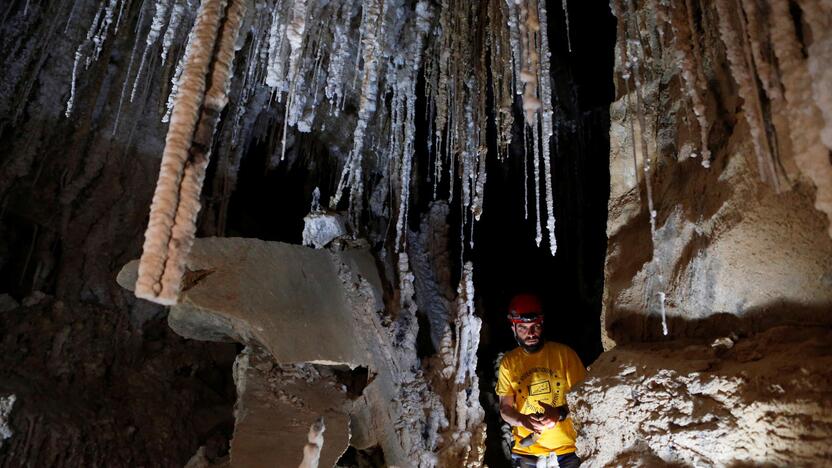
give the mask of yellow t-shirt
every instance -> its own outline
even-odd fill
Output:
[[[539,352],[529,354],[519,347],[505,354],[500,365],[496,393],[500,396],[514,395],[516,407],[521,414],[539,413],[543,411],[540,401],[557,407],[566,404],[565,394],[571,387],[583,379],[585,375],[585,369],[576,353],[566,345],[547,341]],[[576,435],[571,419],[568,416],[565,420],[542,432],[538,440],[528,447],[521,447],[518,442],[532,432],[521,426],[513,427],[514,444],[513,452],[528,455],[536,455],[547,454],[553,451],[559,455],[574,452]]]

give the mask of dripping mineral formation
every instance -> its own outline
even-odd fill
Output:
[[[505,328],[506,301],[516,292],[542,292],[550,335],[577,349],[591,366],[586,380],[568,395],[585,466],[828,465],[832,459],[832,361],[832,4],[814,0],[614,0],[608,3],[531,0],[10,0],[0,11],[0,281],[0,466],[502,466],[508,463],[493,395],[493,359],[515,344]]]

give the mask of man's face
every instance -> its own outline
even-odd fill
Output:
[[[517,339],[524,348],[529,349],[535,349],[540,344],[542,337],[543,325],[540,323],[519,323],[515,325],[515,330],[517,337]]]

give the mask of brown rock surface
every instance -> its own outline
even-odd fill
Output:
[[[352,407],[343,412],[352,416],[350,445],[362,450],[380,445],[388,465],[407,466],[421,456],[434,465],[440,430],[448,425],[443,407],[422,376],[417,358],[407,340],[415,336],[416,322],[403,313],[393,321],[385,314],[380,282],[373,258],[366,248],[336,252],[254,239],[228,238],[196,239],[187,263],[188,270],[177,305],[172,307],[168,318],[171,328],[189,338],[208,340],[231,340],[263,349],[279,364],[312,363],[367,368],[372,380]],[[234,458],[249,457],[236,452],[240,450],[266,457],[260,448],[263,443],[256,431],[247,430],[235,435],[231,456],[233,465],[238,466]],[[298,431],[291,436],[299,441],[299,457],[311,421],[319,415],[312,409],[295,418],[313,418],[291,428]],[[120,272],[118,282],[126,287],[132,286],[137,263],[131,262]],[[327,432],[338,432],[336,420],[326,422]],[[256,405],[266,404],[272,395],[254,399]],[[244,402],[248,391],[240,391]],[[274,462],[269,453],[266,462]],[[248,439],[244,444],[236,438]]]
[[[230,373],[236,352],[234,345],[196,342],[179,337],[160,319],[149,320],[141,329],[131,325],[126,313],[97,305],[66,303],[40,294],[38,300],[26,300],[30,305],[3,312],[0,322],[0,339],[4,352],[0,353],[0,400],[15,394],[16,400],[7,419],[0,415],[14,435],[1,443],[0,466],[96,466],[119,467],[154,466],[183,466],[201,444],[207,460],[215,461],[226,453],[234,421],[232,410],[235,393]],[[0,439],[4,431],[0,422]]]
[[[301,462],[307,440],[305,435],[311,425],[319,416],[323,416],[326,427],[320,459],[320,467],[333,467],[350,443],[349,412],[351,406],[346,387],[339,383],[333,371],[326,366],[316,366],[307,364],[291,365],[278,365],[265,353],[247,348],[237,359],[235,366],[235,378],[238,390],[238,399],[235,409],[236,422],[231,448],[231,466],[250,467],[298,466]]]
[[[568,398],[579,433],[578,454],[588,460],[587,466],[665,466],[672,463],[690,466],[733,466],[740,464],[783,466],[828,466],[832,461],[832,388],[832,330],[825,327],[775,327],[764,332],[735,340],[725,337],[718,341],[688,340],[660,343],[620,345],[602,355],[591,367],[590,377],[571,392]]]
[[[821,145],[819,119],[800,121],[787,119],[780,94],[772,94],[770,139],[780,144],[774,151],[779,161],[780,193],[769,183],[761,182],[753,135],[745,116],[755,107],[739,97],[736,80],[725,54],[724,39],[717,28],[718,16],[710,3],[691,13],[702,49],[702,71],[707,79],[704,114],[711,124],[708,141],[713,158],[708,169],[689,155],[700,152],[698,131],[680,73],[676,48],[686,46],[663,21],[658,24],[663,47],[649,46],[641,71],[640,106],[632,83],[617,82],[618,98],[611,107],[611,189],[609,205],[608,242],[602,319],[605,349],[621,343],[662,338],[660,293],[664,293],[670,337],[718,335],[719,316],[756,317],[768,325],[786,322],[830,322],[832,306],[832,240],[828,235],[829,224],[823,213],[816,210],[816,183],[800,171],[794,160],[802,158],[804,147]],[[648,18],[657,14],[647,4],[639,13],[639,32],[645,45],[651,35]],[[651,235],[646,184],[650,183],[656,218],[655,237]],[[618,22],[621,29],[637,20],[633,14]],[[778,85],[792,89],[796,84],[784,76]],[[793,148],[790,137],[799,138],[805,145]],[[649,174],[644,171],[647,156],[652,160]],[[622,74],[624,69],[620,56],[616,67]],[[675,3],[661,10],[683,8]],[[799,58],[798,68],[808,66]],[[823,106],[823,100],[807,104]]]

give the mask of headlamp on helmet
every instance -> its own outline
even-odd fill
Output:
[[[527,313],[519,315],[509,314],[507,319],[513,324],[522,324],[520,323],[529,324],[542,324],[544,319],[543,315],[539,313]]]
[[[538,324],[542,324],[544,318],[541,305],[539,300],[536,296],[529,294],[521,294],[514,297],[511,302],[509,308],[508,320],[513,324],[527,323]]]

